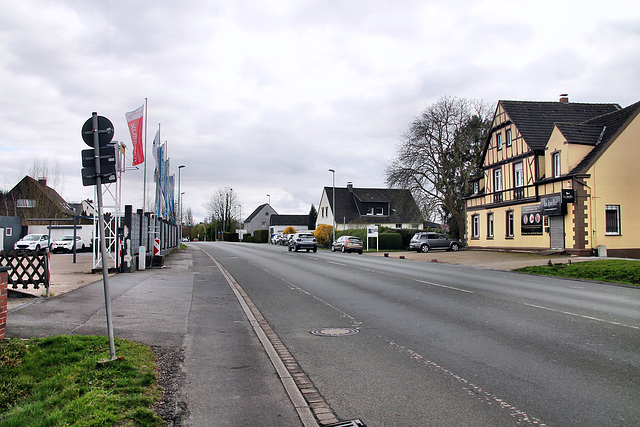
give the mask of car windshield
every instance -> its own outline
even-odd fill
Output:
[[[63,236],[59,239],[62,241],[71,241],[73,240],[73,236]]]
[[[40,235],[30,234],[32,235],[28,235],[22,240],[27,241],[36,241],[40,240]]]

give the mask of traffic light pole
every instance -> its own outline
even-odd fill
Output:
[[[116,360],[113,326],[111,312],[111,306],[108,279],[108,266],[105,261],[107,258],[107,252],[105,240],[105,225],[103,211],[102,188],[101,190],[102,180],[100,154],[100,147],[98,123],[98,117],[96,112],[92,112],[92,126],[96,176],[96,186],[98,210],[98,216],[100,239],[100,245],[102,262],[103,282],[108,336],[110,353],[110,360]]]

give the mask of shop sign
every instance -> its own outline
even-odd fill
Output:
[[[542,212],[542,204],[539,204],[531,206],[523,206],[521,209],[521,235],[542,235],[543,228],[542,223],[543,219]]]
[[[575,201],[575,190],[573,189],[563,189],[562,192],[562,202],[565,203],[574,203]]]
[[[559,216],[563,215],[562,204],[562,198],[559,194],[558,196],[552,196],[546,197],[541,199],[542,211],[543,215],[554,216]]]

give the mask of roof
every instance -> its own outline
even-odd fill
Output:
[[[585,134],[590,133],[593,128],[600,128],[600,136],[594,144],[594,147],[585,157],[570,173],[571,175],[586,171],[586,169],[598,155],[619,132],[621,130],[640,113],[640,101],[623,109],[607,114],[596,117],[586,121],[582,124],[574,127],[577,128],[584,126],[586,129]],[[563,134],[571,144],[575,141],[571,141],[563,131]],[[576,138],[575,133],[568,135]],[[570,130],[572,133],[575,129]]]
[[[327,186],[323,189],[327,196],[329,205],[336,214],[336,221],[340,223],[344,222],[351,223],[355,222],[372,223],[379,223],[382,217],[386,222],[393,223],[422,223],[423,219],[422,215],[410,191],[403,189],[352,188],[346,187],[335,187],[335,201],[336,209],[333,209],[333,187]],[[366,212],[360,212],[358,209],[358,202],[365,203],[382,203],[389,204],[391,208],[391,214],[386,216],[374,215],[366,215]]]
[[[600,140],[603,133],[603,126],[595,125],[576,124],[558,123],[557,126],[560,131],[568,142],[574,144],[591,145],[595,146]]]
[[[622,108],[617,104],[552,102],[518,101],[501,100],[499,103],[517,128],[530,148],[535,151],[544,149],[547,143],[556,123],[574,124],[583,123],[590,119],[620,110]]]
[[[47,186],[46,183],[41,182],[27,175],[8,192],[18,197],[31,198],[37,196],[31,192],[34,190],[39,191],[47,199],[51,202],[51,206],[59,212],[71,217],[75,216],[75,213],[67,202],[52,188]]]
[[[297,226],[309,226],[309,214],[305,215],[272,215],[270,221],[270,226]]]
[[[246,223],[250,222],[267,206],[268,206],[273,210],[276,215],[277,213],[268,203],[264,203],[256,208],[244,221]]]

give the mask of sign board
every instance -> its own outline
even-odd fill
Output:
[[[542,204],[536,204],[538,205],[526,206],[521,207],[521,235],[542,235]]]
[[[99,140],[99,146],[102,147],[106,146],[113,139],[114,133],[114,126],[108,118],[101,116],[97,116],[98,125],[97,129]],[[93,117],[87,120],[82,127],[81,133],[84,142],[90,147],[94,147],[93,126]]]
[[[156,238],[155,240],[154,238],[153,256],[157,256],[160,255],[160,239]]]
[[[575,203],[575,190],[573,189],[563,189],[561,193],[562,197],[562,202],[565,203]]]
[[[562,199],[560,195],[555,196],[550,196],[541,198],[542,212],[543,215],[552,216],[559,216],[563,215],[562,206]]]
[[[376,225],[368,225],[367,228],[367,237],[378,237],[378,226]]]

